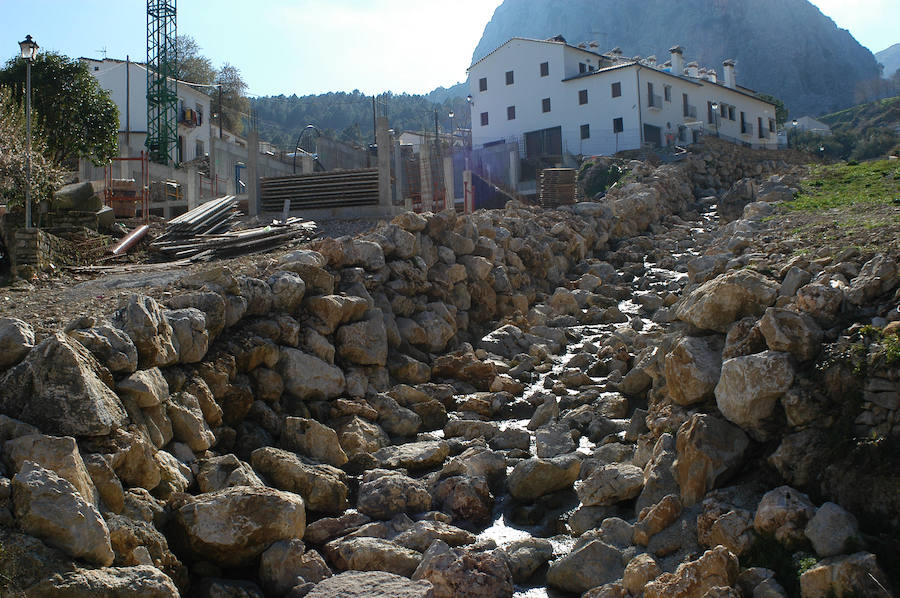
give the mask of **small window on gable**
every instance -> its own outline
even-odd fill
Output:
[[[487,126],[489,121],[488,116],[488,112],[484,112],[480,114],[481,127],[482,126]]]
[[[587,72],[587,65],[584,63],[579,63],[579,73],[583,74],[583,73]]]
[[[516,107],[514,106],[511,106],[507,107],[507,116],[508,120],[515,120],[516,116]]]
[[[542,112],[547,113],[551,111],[551,99],[549,98],[544,98],[542,101]]]
[[[581,139],[586,139],[590,138],[590,126],[589,124],[585,124],[580,126],[580,135]]]
[[[733,106],[728,106],[728,116],[729,120],[734,121],[735,121],[735,107]]]
[[[540,75],[541,77],[545,77],[549,75],[549,64],[548,62],[544,62],[540,64]]]
[[[487,90],[488,89],[487,82],[487,78],[480,78],[479,81],[479,91],[483,92]]]
[[[614,82],[616,83],[612,83],[611,87],[612,97],[619,97],[622,95],[621,86],[621,82]]]
[[[624,118],[621,117],[613,119],[613,133],[620,133],[624,131],[623,120]]]
[[[579,105],[584,105],[588,103],[588,91],[586,90],[580,90],[579,93]]]
[[[514,84],[514,71],[507,71],[505,74],[506,81],[506,85],[510,85]]]
[[[664,100],[667,102],[671,102],[671,91],[672,89],[670,85],[665,85],[664,88]]]

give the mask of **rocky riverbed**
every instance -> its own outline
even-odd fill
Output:
[[[36,344],[30,323],[11,318],[0,320],[0,586],[9,596],[392,597],[609,597],[890,596],[900,524],[900,472],[895,451],[900,430],[900,298],[896,243],[864,249],[824,243],[814,251],[795,252],[778,231],[778,205],[793,200],[804,172],[781,156],[732,149],[697,154],[661,168],[633,162],[627,182],[601,200],[549,211],[517,204],[468,216],[406,213],[357,237],[326,238],[244,272],[221,266],[185,273],[162,301],[136,294],[115,312],[80,318]]]

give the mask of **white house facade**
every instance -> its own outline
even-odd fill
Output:
[[[775,106],[756,97],[753,91],[736,85],[733,60],[723,63],[723,77],[692,62],[685,66],[681,47],[671,48],[671,61],[657,65],[655,58],[623,58],[620,51],[600,54],[593,45],[572,46],[559,37],[546,40],[513,38],[470,67],[469,76],[473,148],[488,147],[495,144],[517,142],[527,158],[538,155],[606,155],[644,145],[660,146],[694,141],[701,134],[717,135],[754,147],[776,148]]]
[[[146,151],[145,143],[147,134],[147,70],[144,64],[113,59],[98,60],[81,58],[103,89],[107,90],[119,109],[119,157],[137,157],[142,150]],[[178,141],[174,158],[177,163],[189,161],[207,155],[210,136],[210,97],[189,85],[177,84],[178,110]]]

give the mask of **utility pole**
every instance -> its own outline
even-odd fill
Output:
[[[377,96],[373,94],[372,102],[373,124],[373,144],[377,145],[377,138],[376,131],[377,133],[376,110],[376,98]]]
[[[221,82],[218,86],[218,99],[219,107],[218,111],[219,129],[219,138],[222,139],[223,137],[223,106],[222,85]]]

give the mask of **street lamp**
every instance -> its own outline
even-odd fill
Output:
[[[31,36],[27,35],[25,40],[19,42],[21,52],[21,56],[26,62],[26,171],[25,204],[26,211],[25,220],[25,228],[31,228],[32,224],[31,179],[31,102],[31,65],[36,55],[39,45],[33,41]]]
[[[788,137],[788,147],[790,148],[796,144],[796,131],[799,123],[797,119],[793,119],[791,123],[792,125],[792,129],[791,133]],[[793,145],[791,142],[793,136]]]
[[[714,117],[715,135],[717,137],[719,136],[718,127],[719,109],[719,105],[717,102],[713,102],[711,105],[713,112]]]
[[[450,119],[450,134],[451,148],[453,144],[454,134],[454,123],[453,118],[454,120],[455,113],[451,110],[448,115]]]

